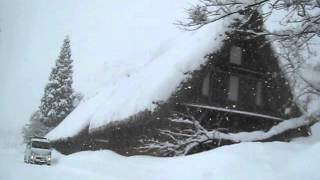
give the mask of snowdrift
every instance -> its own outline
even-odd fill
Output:
[[[277,142],[263,143],[244,143],[227,146],[205,152],[183,157],[163,158],[140,156],[124,157],[107,150],[91,152],[89,151],[77,153],[67,156],[62,155],[57,152],[54,153],[55,162],[51,167],[26,164],[23,163],[22,149],[8,149],[8,147],[1,144],[0,155],[2,159],[0,163],[1,172],[0,179],[42,179],[46,180],[57,179],[76,179],[80,180],[85,179],[135,180],[146,179],[158,180],[162,179],[179,180],[206,180],[210,179],[229,180],[271,180],[319,180],[320,176],[318,172],[320,157],[319,153],[320,149],[320,125],[319,123],[312,126],[313,135],[306,138],[300,138],[290,143]]]

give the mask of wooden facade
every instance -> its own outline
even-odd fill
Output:
[[[292,96],[288,82],[285,77],[280,68],[270,45],[264,44],[266,41],[264,37],[246,38],[246,34],[242,36],[238,34],[231,34],[224,44],[220,51],[209,55],[207,64],[201,68],[201,70],[193,73],[192,77],[175,96],[175,100],[180,106],[184,106],[212,114],[213,111],[215,115],[209,115],[204,119],[213,119],[213,121],[220,119],[236,119],[242,121],[245,119],[259,119],[260,123],[252,124],[252,127],[246,123],[245,127],[239,127],[239,131],[246,130],[246,131],[259,130],[263,126],[265,130],[285,119],[299,116],[300,112],[292,100]],[[209,124],[207,121],[203,123]],[[183,107],[178,108],[183,109]]]

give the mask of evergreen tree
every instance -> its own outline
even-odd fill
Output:
[[[49,82],[46,86],[44,91],[44,95],[41,100],[41,104],[38,109],[32,114],[30,118],[30,122],[23,127],[22,132],[24,136],[24,140],[27,141],[34,136],[45,136],[48,132],[54,128],[76,107],[79,103],[83,97],[81,93],[75,93],[72,87],[72,61],[71,56],[70,41],[68,37],[66,37],[62,46],[59,57],[56,61],[55,67],[53,68],[49,77]]]
[[[43,117],[43,121],[46,125],[50,127],[54,127],[58,125],[73,109],[73,98],[74,100],[72,85],[73,80],[72,79],[72,61],[71,56],[70,41],[68,37],[66,37],[63,44],[61,49],[60,54],[56,62],[56,66],[53,68],[49,78],[49,83],[46,85],[44,95],[41,100],[40,111]]]

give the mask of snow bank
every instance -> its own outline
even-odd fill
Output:
[[[92,131],[113,121],[123,120],[130,116],[145,110],[153,110],[156,106],[153,102],[167,100],[176,89],[181,82],[186,78],[186,72],[192,71],[200,67],[205,61],[204,56],[209,53],[219,48],[223,39],[223,35],[226,30],[227,21],[222,21],[209,25],[195,32],[188,32],[182,31],[173,25],[174,21],[169,21],[166,19],[178,18],[177,12],[162,12],[158,14],[152,11],[148,11],[141,16],[150,18],[149,22],[142,19],[142,24],[140,18],[134,18],[131,23],[136,23],[141,25],[135,31],[131,32],[131,37],[135,39],[146,39],[153,37],[154,45],[152,50],[149,43],[134,44],[133,48],[140,52],[144,49],[148,49],[148,53],[153,55],[150,56],[135,54],[134,58],[131,53],[126,54],[126,49],[124,49],[120,57],[123,59],[135,59],[140,62],[138,66],[130,61],[123,61],[121,65],[126,67],[117,66],[113,69],[107,69],[115,73],[107,77],[110,81],[93,93],[85,98],[73,112],[56,128],[46,136],[52,140],[73,136],[83,129],[84,127],[89,126],[89,130]],[[157,8],[164,10],[169,6],[172,6],[172,2],[168,0],[159,2]],[[154,19],[157,19],[157,36],[150,36],[150,32],[144,30],[150,30],[150,26],[154,26]],[[111,28],[122,29],[126,29],[127,24],[114,24]],[[172,29],[166,33],[161,33],[161,29]],[[177,11],[183,12],[182,6],[177,6]],[[130,38],[121,43],[131,42]],[[112,34],[112,36],[121,36],[122,34]],[[122,73],[119,77],[119,71]]]
[[[1,159],[0,164],[1,173],[0,179],[8,179],[17,180],[24,179],[28,180],[35,179],[51,180],[56,179],[74,179],[83,180],[93,179],[98,180],[102,179],[119,180],[139,180],[143,179],[158,180],[162,179],[179,180],[207,180],[211,179],[226,180],[319,180],[320,142],[319,136],[311,143],[309,140],[313,139],[313,136],[301,139],[297,142],[292,142],[288,143],[280,142],[261,143],[257,142],[253,143],[244,143],[226,146],[198,154],[187,156],[168,158],[160,158],[144,156],[140,156],[124,157],[110,151],[93,151],[81,152],[66,156],[54,152],[53,157],[55,162],[51,167],[35,165],[31,165],[23,163],[23,150],[10,151],[6,148],[0,148],[0,154]],[[318,123],[312,127],[314,134],[320,134],[320,124]]]
[[[104,175],[111,179],[150,179],[195,180],[193,179],[202,180],[216,179],[223,180],[231,180],[235,179],[240,180],[271,180],[269,179],[280,180],[290,179],[297,180],[318,180],[320,176],[317,172],[317,165],[320,158],[318,154],[320,147],[319,143],[306,147],[302,145],[274,142],[276,143],[247,143],[231,146],[227,146],[214,150],[194,155],[184,157],[168,158],[159,158],[140,156],[131,157],[129,158],[123,157],[108,151],[78,153],[62,159],[59,163],[69,166],[87,173],[89,178],[90,172],[96,172],[92,179],[104,178]],[[83,162],[91,162],[87,164],[83,164]],[[107,161],[109,165],[104,165]]]

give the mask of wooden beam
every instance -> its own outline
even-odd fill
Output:
[[[195,107],[200,108],[213,110],[226,112],[231,113],[240,114],[249,116],[253,116],[263,118],[270,119],[278,121],[285,121],[282,118],[268,115],[251,112],[238,110],[233,109],[229,109],[220,107],[211,106],[198,104],[186,103],[184,103],[180,105],[182,105],[191,107]]]

